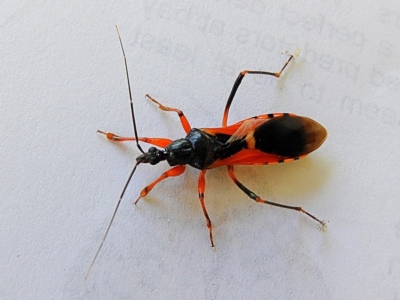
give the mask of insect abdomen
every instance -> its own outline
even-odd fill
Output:
[[[285,115],[281,117],[272,118],[255,129],[251,140],[246,138],[249,146],[267,153],[274,154],[284,157],[297,157],[311,152],[319,148],[326,138],[327,132],[324,127],[312,119],[305,117],[289,115]]]

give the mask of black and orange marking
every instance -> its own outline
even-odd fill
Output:
[[[223,166],[227,166],[229,176],[238,187],[249,197],[255,201],[261,203],[302,212],[325,227],[325,223],[300,207],[284,205],[265,200],[258,196],[239,181],[234,172],[234,165],[267,165],[291,162],[303,158],[320,147],[328,135],[324,127],[312,119],[289,113],[274,113],[264,114],[243,120],[231,125],[227,124],[229,110],[235,95],[245,75],[250,74],[256,74],[272,76],[279,78],[294,56],[290,54],[288,59],[279,72],[253,71],[246,70],[241,72],[235,82],[228,98],[225,108],[222,121],[222,127],[214,128],[192,128],[182,111],[176,108],[167,107],[148,95],[145,96],[164,111],[177,113],[186,135],[183,139],[173,140],[161,138],[138,137],[136,126],[126,58],[121,39],[117,28],[118,35],[123,54],[127,78],[134,137],[122,137],[113,133],[98,131],[113,142],[135,141],[138,149],[143,153],[136,158],[136,162],[126,182],[116,206],[109,224],[87,274],[95,261],[107,235],[126,189],[138,165],[148,163],[153,165],[165,160],[172,167],[143,189],[135,202],[144,197],[162,180],[181,175],[186,169],[186,165],[199,169],[198,192],[200,202],[209,232],[209,237],[212,248],[214,245],[211,220],[205,205],[205,175],[207,170]],[[147,152],[142,150],[139,141],[153,145]]]

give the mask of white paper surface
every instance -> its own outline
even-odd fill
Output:
[[[153,1],[34,1],[2,1],[0,12],[1,47],[0,98],[1,151],[0,212],[0,299],[400,299],[400,162],[398,158],[400,143],[400,41],[400,3],[396,1],[271,1]],[[330,134],[324,145],[304,160],[289,164],[261,167],[236,167],[238,178],[252,190],[266,199],[288,205],[299,205],[329,223],[326,232],[319,231],[316,223],[300,213],[254,203],[232,183],[225,168],[207,172],[206,203],[214,228],[215,249],[210,248],[207,230],[197,195],[198,170],[190,169],[182,176],[160,183],[136,208],[132,204],[140,190],[167,169],[167,164],[140,166],[127,191],[108,237],[89,278],[84,282],[84,274],[99,244],[119,194],[139,152],[132,143],[114,145],[95,131],[100,129],[131,136],[132,130],[123,61],[114,24],[119,25],[127,56],[139,134],[150,137],[182,138],[184,134],[176,114],[163,112],[143,97],[147,92],[164,104],[182,109],[193,127],[220,127],[225,103],[237,75],[244,69],[278,71],[287,57],[280,52],[300,50],[300,55],[288,68],[281,79],[252,76],[245,77],[232,106],[229,123],[255,115],[274,112],[290,112],[311,117],[325,126]]]

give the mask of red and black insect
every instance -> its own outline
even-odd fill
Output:
[[[138,149],[143,153],[136,158],[136,162],[123,189],[104,237],[92,263],[94,262],[100,250],[107,235],[125,191],[138,165],[148,163],[152,165],[165,161],[172,167],[143,189],[135,202],[144,197],[161,181],[167,178],[181,175],[185,170],[187,165],[200,170],[198,185],[198,193],[200,202],[209,232],[211,246],[214,247],[212,231],[212,224],[206,208],[204,199],[205,185],[205,175],[207,170],[219,167],[226,166],[230,177],[237,186],[249,197],[257,202],[294,210],[304,213],[325,227],[325,223],[300,207],[290,206],[271,202],[263,199],[250,190],[237,179],[234,170],[234,165],[266,165],[290,162],[303,158],[321,146],[327,136],[327,132],[324,127],[312,119],[289,113],[276,113],[264,114],[243,120],[232,125],[227,125],[230,106],[243,78],[248,74],[257,74],[273,76],[279,78],[288,64],[294,58],[292,54],[279,72],[253,71],[244,70],[240,73],[234,84],[226,104],[221,127],[215,128],[192,128],[186,117],[181,110],[165,106],[148,95],[145,96],[158,105],[161,110],[177,113],[183,128],[186,133],[186,137],[174,141],[166,138],[156,138],[138,137],[136,126],[127,66],[125,54],[121,39],[117,28],[118,35],[124,58],[134,133],[134,137],[122,137],[113,133],[98,131],[114,142],[135,141]],[[139,141],[154,145],[146,152],[141,148]]]

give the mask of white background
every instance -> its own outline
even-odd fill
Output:
[[[0,11],[0,126],[1,131],[0,230],[0,299],[378,299],[400,299],[400,107],[399,102],[400,80],[400,3],[396,1],[351,1],[336,0],[314,1],[235,1],[221,0],[189,1],[2,1]],[[254,203],[231,182],[225,168],[209,171],[207,175],[206,203],[214,228],[215,249],[210,249],[208,235],[197,194],[197,170],[191,169],[182,176],[162,182],[136,208],[132,204],[143,187],[167,169],[166,162],[157,166],[141,165],[134,176],[103,248],[89,278],[84,282],[83,277],[104,232],[118,196],[139,152],[132,143],[115,145],[96,133],[96,128],[111,131],[121,135],[132,135],[124,66],[114,24],[119,26],[126,49],[140,136],[176,138],[185,136],[176,114],[162,112],[143,97],[147,92],[164,104],[182,109],[194,127],[218,127],[221,123],[224,105],[237,74],[244,69],[279,70],[286,58],[281,51],[300,49],[300,54],[281,79],[250,76],[245,78],[231,109],[230,123],[257,114],[285,111],[311,117],[325,126],[330,134],[324,145],[304,160],[289,164],[263,167],[236,167],[238,178],[250,188],[267,199],[289,205],[300,205],[321,219],[329,221],[327,231],[321,232],[315,222],[300,213]]]

